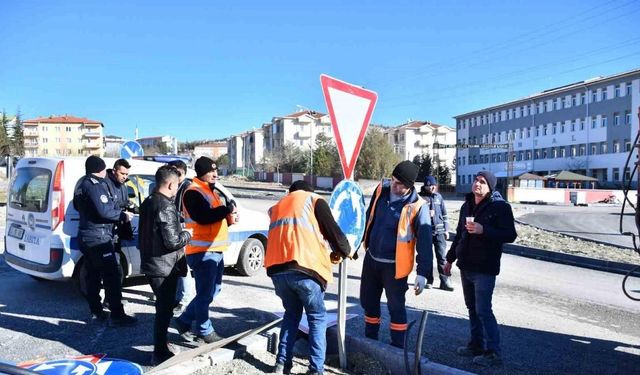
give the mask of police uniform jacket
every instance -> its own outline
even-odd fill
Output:
[[[100,243],[112,241],[113,237],[113,225],[118,222],[126,220],[126,215],[116,204],[105,180],[92,174],[88,174],[81,178],[74,193],[74,206],[78,211],[80,215],[78,237],[83,240]]]
[[[448,221],[447,212],[444,200],[441,194],[434,192],[435,193],[423,194],[419,194],[426,200],[428,207],[429,205],[429,210],[433,210],[435,214],[431,217],[432,229],[432,234],[435,236],[449,231],[450,229]]]

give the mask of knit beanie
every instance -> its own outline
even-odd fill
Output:
[[[195,169],[197,177],[201,177],[209,172],[216,170],[217,168],[214,161],[207,157],[203,156],[198,159],[197,160],[195,164]]]
[[[404,185],[408,188],[414,187],[413,186],[418,174],[418,167],[412,162],[407,160],[399,163],[393,170],[392,175]]]
[[[437,185],[437,181],[435,177],[430,175],[428,176],[426,176],[424,180],[424,185],[427,186]]]
[[[99,157],[94,155],[91,155],[86,159],[85,164],[85,170],[87,174],[95,173],[99,173],[106,169],[106,165],[104,161],[104,160]]]
[[[289,193],[299,190],[303,190],[309,192],[314,192],[314,190],[312,186],[307,182],[303,180],[298,180],[294,182],[293,182],[289,189]]]
[[[490,189],[490,191],[494,191],[497,183],[497,179],[495,175],[491,172],[487,170],[484,170],[477,173],[477,176],[483,176],[487,183]]]

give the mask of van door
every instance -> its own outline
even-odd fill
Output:
[[[62,253],[53,253],[50,248],[52,225],[51,201],[54,200],[52,183],[59,161],[54,159],[45,159],[29,158],[20,161],[10,187],[7,208],[6,241],[7,261],[24,268],[40,272],[57,272],[62,261]]]
[[[153,188],[155,177],[150,175],[143,175],[129,174],[129,180],[125,183],[128,191],[129,200],[136,208],[138,213],[142,203],[150,193]],[[129,268],[130,275],[139,275],[141,261],[139,248],[137,248],[138,238],[139,214],[135,214],[131,222],[134,234],[134,240],[130,241],[123,241],[122,246],[122,250],[127,259],[130,269]]]

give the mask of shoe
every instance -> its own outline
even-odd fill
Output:
[[[91,316],[91,321],[98,322],[105,322],[107,321],[109,317],[109,313],[103,310],[103,311],[96,313],[92,313]]]
[[[449,277],[441,277],[440,288],[441,290],[450,291],[454,291],[454,288],[451,283]]]
[[[323,375],[323,373],[316,370],[309,370],[304,374],[307,375]]]
[[[173,325],[176,329],[180,335],[184,335],[186,333],[191,329],[191,325],[183,322],[177,317],[173,319]]]
[[[276,363],[273,369],[273,373],[276,374],[291,374],[291,372],[293,365],[291,364],[287,365],[280,363]]]
[[[461,356],[466,357],[473,357],[480,356],[484,354],[484,350],[476,347],[468,346],[461,346],[456,349],[456,353]]]
[[[432,289],[433,287],[433,283],[427,283],[425,287],[427,289]]]
[[[173,310],[174,317],[176,315],[181,315],[184,311],[186,307],[186,306],[181,303],[178,303],[174,309]]]
[[[114,317],[112,316],[110,320],[110,326],[115,327],[120,327],[131,326],[136,324],[138,320],[135,317],[124,314],[125,315]]]
[[[473,357],[473,363],[480,366],[486,367],[497,366],[502,365],[503,362],[501,357],[495,352],[491,350],[487,350],[484,354]]]
[[[214,331],[207,335],[196,335],[196,341],[204,342],[206,344],[212,343],[223,339],[225,338],[219,335]]]

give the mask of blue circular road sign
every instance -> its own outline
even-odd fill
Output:
[[[352,248],[352,252],[358,249],[362,241],[364,235],[366,215],[366,210],[363,191],[353,180],[343,180],[335,187],[330,199],[329,205],[332,211],[334,217],[339,226],[346,236]]]
[[[129,159],[136,156],[144,156],[144,152],[142,146],[138,142],[134,141],[128,141],[121,146],[120,157],[125,159]]]

